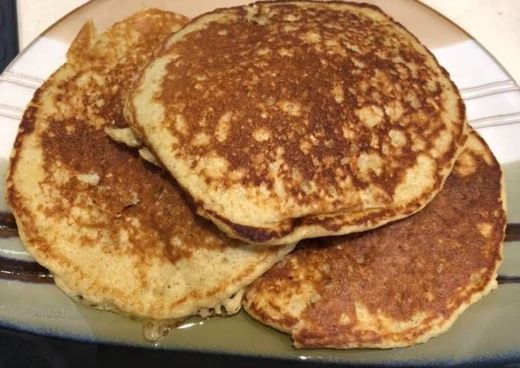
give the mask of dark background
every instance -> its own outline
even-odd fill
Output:
[[[263,367],[276,368],[307,367],[337,367],[341,365],[322,364],[311,362],[288,361],[254,357],[233,356],[221,354],[136,348],[112,345],[96,344],[69,341],[0,328],[0,368],[60,368],[71,367],[75,368],[92,367],[125,367],[144,367],[148,368],[171,367],[223,367],[227,368],[240,367],[250,368]],[[460,366],[483,367],[520,367],[520,365],[504,361],[493,361],[491,362],[478,362]]]
[[[4,71],[3,70],[19,51],[18,46],[17,17],[16,19],[16,1],[0,0],[0,71]]]
[[[148,367],[152,368],[167,367],[244,367],[248,368],[263,367],[276,368],[312,366],[331,367],[338,365],[308,364],[296,361],[287,361],[207,353],[174,351],[153,349],[135,348],[114,345],[94,344],[69,341],[0,328],[0,368],[58,368],[71,367],[75,368],[92,367]]]

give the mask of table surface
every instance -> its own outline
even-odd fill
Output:
[[[520,0],[419,0],[445,16],[463,28],[484,46],[500,62],[516,81],[520,85],[520,39]],[[18,0],[20,49],[26,46],[46,28],[74,8],[86,2],[86,0]]]

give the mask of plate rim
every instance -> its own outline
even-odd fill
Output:
[[[41,38],[47,35],[62,23],[66,19],[78,14],[96,3],[104,1],[105,0],[87,0],[86,2],[69,11],[62,16],[43,30],[26,45],[11,61],[4,69],[5,72],[10,69],[27,51],[31,47]],[[419,0],[399,0],[404,2],[406,1],[415,3],[448,22],[461,33],[465,35],[469,39],[477,43],[480,48],[486,52],[508,77],[511,80],[518,86],[520,86],[520,82],[518,82],[513,78],[511,74],[497,58],[479,41],[469,32],[463,28],[454,21],[431,6]],[[370,3],[373,0],[363,0]],[[349,0],[339,0],[342,1],[349,2]],[[246,1],[250,3],[254,1]]]
[[[11,324],[4,320],[0,320],[0,327],[16,331],[35,333],[42,336],[53,337],[85,343],[98,343],[132,347],[149,348],[137,343],[132,343],[129,341],[113,341],[100,336],[94,339],[79,334],[53,333],[49,329],[49,333],[41,332],[46,329],[33,325],[23,325],[15,323]],[[502,364],[520,360],[520,349],[512,352],[499,353],[489,356],[466,360],[437,359],[427,360],[405,360],[395,364],[425,365],[434,362],[438,364],[477,364],[485,362],[491,364]],[[43,31],[28,44],[8,65],[5,69],[6,71],[12,68],[23,55],[37,42],[59,26],[65,19],[75,15],[94,3],[104,1],[102,0],[92,0],[70,11]],[[259,354],[259,355],[248,354],[239,352],[181,347],[177,346],[167,346],[161,345],[159,349],[171,351],[187,351],[199,353],[218,353],[228,355],[247,357],[257,357],[280,360],[294,361],[295,357],[284,357],[276,355],[271,356]],[[417,0],[402,0],[415,2],[448,21],[466,35],[477,44],[479,48],[486,52],[509,78],[514,81],[510,74],[498,60],[482,44],[454,22],[445,16],[429,6]],[[342,362],[357,365],[363,365],[358,363],[353,363],[347,359],[343,359],[330,356],[324,359],[315,357],[310,358],[309,361],[313,363],[338,363]],[[374,363],[378,365],[382,363]]]

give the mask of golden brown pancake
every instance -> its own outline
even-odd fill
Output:
[[[187,21],[185,17],[159,10],[148,9],[139,12],[113,26],[98,37],[91,22],[85,25],[71,46],[66,64],[53,74],[36,93],[24,115],[12,155],[7,183],[7,199],[16,218],[21,239],[27,249],[37,261],[52,272],[57,285],[73,298],[100,309],[108,309],[143,320],[170,321],[197,314],[231,314],[240,309],[241,290],[290,250],[292,245],[269,249],[259,249],[228,238],[207,221],[194,216],[183,193],[167,173],[145,162],[133,151],[113,142],[105,133],[105,128],[123,125],[121,109],[122,96],[139,70],[143,68],[164,39]]]
[[[244,305],[249,314],[263,323],[290,334],[296,347],[360,348],[389,348],[407,346],[423,342],[447,330],[467,307],[496,287],[496,273],[502,259],[502,244],[506,222],[504,190],[500,166],[483,140],[474,131],[469,138],[467,147],[458,160],[444,187],[434,200],[420,212],[405,219],[365,233],[338,237],[308,240],[301,243],[295,251],[252,284],[245,294]]]
[[[370,5],[338,2],[280,1],[217,10],[198,17],[169,38],[164,48],[138,79],[125,106],[125,114],[131,127],[191,196],[199,214],[211,220],[229,235],[253,243],[276,245],[311,237],[343,234],[366,230],[409,215],[419,210],[436,195],[449,173],[465,139],[465,112],[458,91],[433,56],[413,35],[376,7]]]

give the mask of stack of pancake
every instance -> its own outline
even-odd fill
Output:
[[[191,20],[161,10],[143,10],[97,36],[90,22],[81,31],[69,50],[67,62],[37,91],[24,116],[14,148],[7,183],[7,198],[15,215],[23,242],[36,259],[53,273],[57,285],[74,298],[95,307],[110,310],[166,327],[188,316],[237,313],[241,305],[256,320],[292,335],[295,347],[398,347],[420,343],[448,329],[461,312],[495,287],[505,226],[504,191],[500,166],[485,143],[466,123],[464,106],[457,89],[431,53],[405,29],[375,6],[338,2],[283,1],[265,2],[214,11]]]

